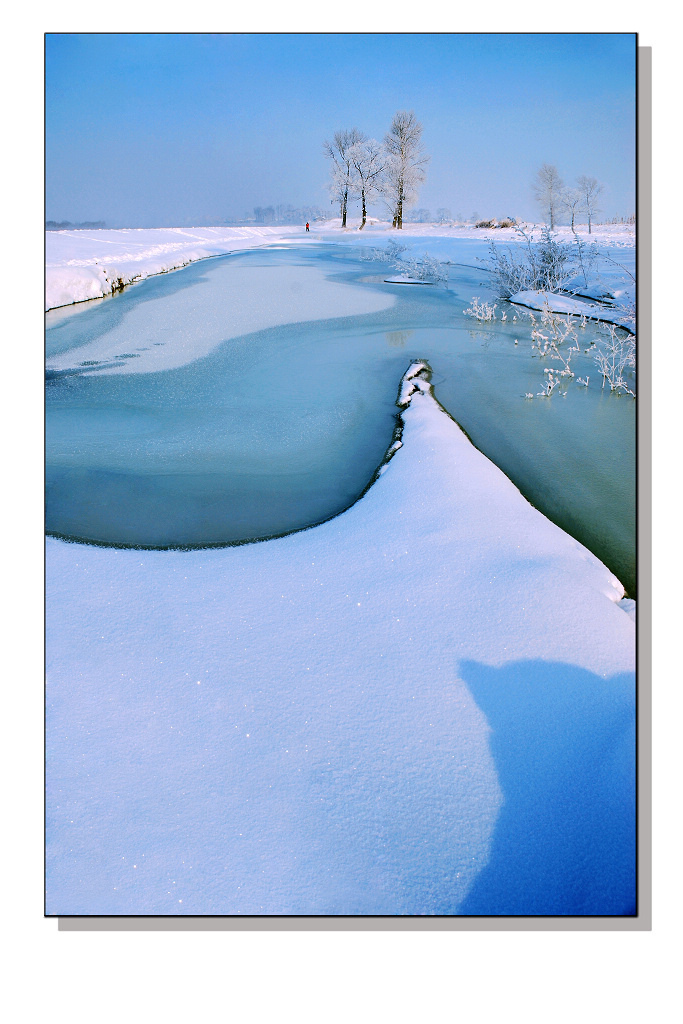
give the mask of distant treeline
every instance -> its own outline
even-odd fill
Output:
[[[108,225],[103,221],[90,221],[77,223],[73,223],[68,221],[57,222],[52,220],[45,221],[45,230],[52,230],[85,229],[104,229]]]
[[[275,206],[255,207],[252,215],[246,215],[244,222],[268,225],[279,224],[297,224],[324,219],[325,215],[320,208],[313,206],[308,206],[301,208],[297,208],[289,204],[280,204]]]

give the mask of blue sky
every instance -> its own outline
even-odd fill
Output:
[[[381,140],[397,109],[412,109],[424,127],[423,144],[431,159],[417,205],[432,210],[445,206],[455,215],[539,217],[530,185],[542,162],[555,164],[568,185],[580,174],[593,175],[605,184],[604,216],[627,216],[635,209],[635,39],[634,35],[88,35],[47,35],[46,50],[46,218],[57,220],[104,220],[111,226],[156,226],[216,224],[267,204],[317,205],[332,212],[325,188],[328,170],[321,143],[337,129],[356,126]]]

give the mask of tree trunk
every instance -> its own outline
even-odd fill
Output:
[[[347,214],[347,204],[348,192],[344,192],[342,204],[342,228],[346,228]]]
[[[366,200],[365,191],[363,188],[361,192],[362,208],[362,222],[360,226],[359,231],[363,229],[366,223]]]

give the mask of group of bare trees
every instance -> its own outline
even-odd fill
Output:
[[[368,204],[378,200],[388,207],[395,228],[402,228],[406,207],[416,202],[419,188],[425,177],[425,167],[429,159],[422,149],[422,127],[412,111],[398,111],[394,117],[390,128],[382,142],[368,137],[357,128],[336,131],[331,142],[325,141],[324,152],[331,162],[330,194],[333,202],[339,203],[342,227],[346,227],[349,201],[360,200],[362,215],[360,230],[366,225]]]
[[[599,199],[604,187],[596,178],[584,175],[577,177],[575,187],[567,187],[562,180],[556,167],[545,162],[538,172],[533,185],[534,194],[548,220],[550,230],[554,229],[558,216],[565,214],[571,218],[571,227],[574,228],[576,216],[580,213],[586,213],[589,235],[594,217],[599,210]]]

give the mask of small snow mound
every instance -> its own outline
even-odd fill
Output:
[[[412,363],[401,381],[397,403],[398,407],[406,407],[409,405],[413,395],[418,391],[424,394],[430,394],[432,386],[430,382],[431,374],[431,367],[424,361],[417,361]]]
[[[619,607],[636,623],[636,601],[632,599],[624,598],[618,602]]]
[[[431,285],[433,282],[413,278],[405,276],[395,276],[384,279],[384,283],[415,285]]]
[[[428,363],[424,361],[413,362],[404,376],[403,380],[410,380],[417,376],[424,371],[431,374],[431,369]]]

